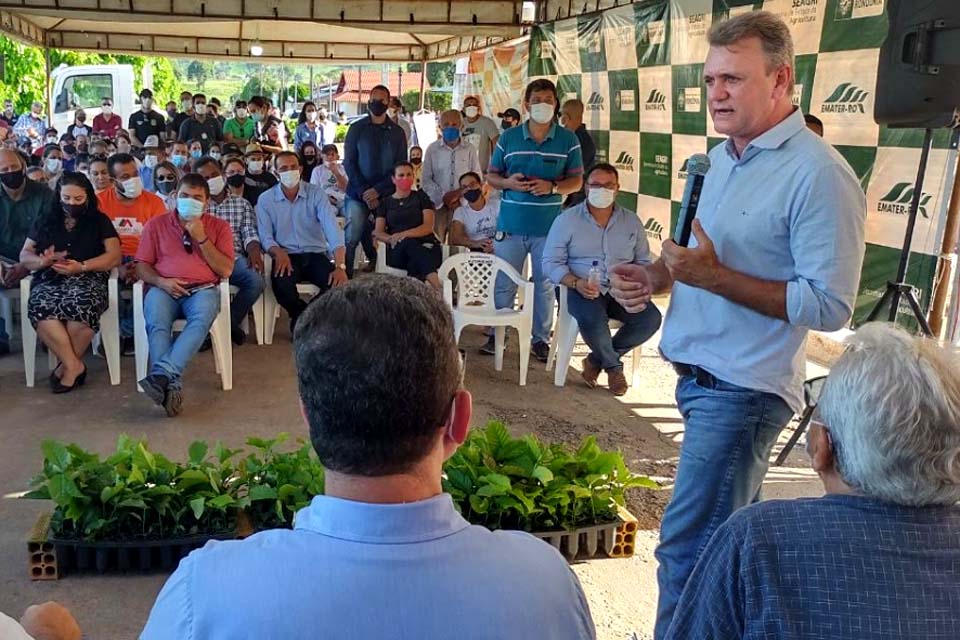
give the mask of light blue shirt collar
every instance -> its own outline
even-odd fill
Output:
[[[584,201],[574,207],[578,214],[599,227],[599,223],[589,210],[587,201]],[[607,223],[606,228],[616,224],[622,218],[628,214],[626,210],[618,204],[615,203],[610,218]]]
[[[376,504],[353,501],[321,495],[314,498],[310,505],[297,513],[294,528],[308,530],[338,539],[372,544],[401,544],[422,542],[439,539],[457,533],[471,525],[457,512],[449,494],[441,494],[430,499],[404,504]]]
[[[275,201],[278,202],[285,201],[289,202],[284,193],[282,183],[278,182],[273,188],[275,189]],[[301,179],[301,182],[298,186],[298,191],[295,200],[303,199],[307,197],[306,189],[303,188],[303,182]]]
[[[744,162],[761,150],[770,150],[779,148],[792,137],[803,130],[806,126],[802,111],[798,108],[794,108],[793,112],[779,123],[759,136],[750,141],[739,158],[736,154],[736,149],[732,138],[728,138],[725,144],[725,149],[728,155],[736,162]]]

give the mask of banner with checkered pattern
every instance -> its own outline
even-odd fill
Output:
[[[895,273],[920,153],[922,131],[886,129],[872,119],[879,49],[888,29],[883,0],[650,0],[534,27],[529,38],[526,74],[518,86],[540,76],[556,81],[561,100],[577,97],[585,102],[585,123],[598,147],[597,159],[613,163],[621,171],[620,203],[639,213],[654,247],[669,236],[675,222],[686,178],[685,160],[724,141],[709,119],[702,76],[708,48],[706,34],[712,23],[743,12],[764,9],[780,15],[791,28],[795,45],[796,104],[824,121],[825,137],[848,161],[860,179],[868,200],[867,247],[854,321],[862,321]],[[935,134],[915,235],[909,280],[921,288],[925,305],[931,290],[947,198],[948,131]]]

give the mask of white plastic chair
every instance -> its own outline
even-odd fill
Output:
[[[550,349],[546,366],[548,372],[555,364],[554,381],[555,386],[563,387],[565,383],[567,372],[579,331],[578,321],[569,313],[567,301],[568,287],[561,285],[560,289],[559,315],[557,326],[550,344]],[[630,380],[631,386],[636,386],[638,381],[638,366],[642,347],[638,346],[631,351]],[[610,320],[610,328],[616,330],[623,324],[618,321]]]
[[[216,370],[221,376],[222,390],[227,391],[232,390],[232,353],[230,313],[230,287],[228,281],[224,279],[219,283],[220,305],[219,312],[210,328],[210,333]],[[133,285],[134,321],[134,332],[137,390],[143,392],[139,383],[148,373],[149,349],[144,312],[144,281],[138,281]],[[176,320],[172,327],[172,332],[181,332],[186,324],[185,320]]]
[[[265,344],[272,345],[276,322],[280,314],[280,308],[272,288],[272,257],[264,252],[263,258],[264,262],[265,286],[263,297],[263,339]],[[302,296],[315,296],[320,293],[320,289],[311,283],[299,283],[296,285],[298,294]]]
[[[452,256],[445,260],[441,266],[438,274],[443,284],[445,301],[452,307],[455,330],[455,338],[458,342],[463,327],[470,325],[493,326],[495,331],[495,369],[502,372],[504,348],[505,326],[511,326],[517,329],[519,336],[520,364],[519,385],[525,387],[530,353],[533,316],[533,299],[534,283],[527,281],[506,261],[491,254],[468,252]],[[501,272],[514,281],[524,293],[523,299],[532,302],[515,309],[496,309],[494,295],[497,276]],[[454,284],[450,276],[451,272],[456,272],[458,299],[454,306]]]
[[[386,243],[382,242],[377,242],[377,258],[376,273],[389,275],[404,276],[408,275],[406,271],[388,266],[386,260]],[[455,245],[442,244],[441,246],[442,252],[442,260],[445,261],[451,256],[470,251],[466,247]]]
[[[98,343],[102,343],[107,362],[111,385],[119,385],[121,377],[120,366],[120,345],[118,295],[118,271],[115,267],[110,273],[108,283],[108,308],[100,317],[100,330],[95,336],[91,346],[95,350]],[[37,333],[28,319],[28,307],[33,275],[26,277],[20,281],[19,293],[21,310],[21,330],[26,386],[31,389],[35,385]],[[58,362],[54,352],[48,349],[48,364],[51,371],[56,368]]]

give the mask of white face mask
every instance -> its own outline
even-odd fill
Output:
[[[153,155],[146,155],[143,162],[145,167],[152,168],[158,164],[158,160],[157,156]]]
[[[604,209],[611,206],[615,202],[616,190],[597,187],[590,187],[588,193],[588,203],[595,208]]]
[[[263,160],[251,160],[247,162],[247,166],[248,170],[252,173],[260,173],[262,169],[263,165]]]
[[[181,107],[183,112],[187,112],[192,106],[192,100],[183,100],[181,103]]]
[[[247,117],[248,113],[247,109],[245,108],[240,108],[236,109],[236,117],[242,119]]]
[[[545,103],[538,103],[530,106],[529,110],[531,119],[540,124],[545,124],[551,122],[555,114],[555,107],[553,104]]]
[[[210,192],[212,196],[216,196],[220,195],[223,191],[225,187],[225,179],[221,176],[217,176],[207,180],[208,185]]]
[[[296,170],[292,170],[283,172],[278,175],[283,186],[290,188],[296,187],[299,184],[301,177],[300,171]]]
[[[103,105],[101,108],[102,113],[105,115],[111,115],[113,110],[111,106]]]
[[[467,106],[464,110],[465,115],[469,118],[473,118],[479,115],[479,108],[476,106]]]
[[[220,160],[222,156],[223,155],[219,152],[215,152],[211,151],[209,154],[210,157],[216,160]]]
[[[48,158],[45,162],[45,167],[48,173],[53,174],[59,173],[62,167],[62,160],[57,158]]]
[[[197,115],[205,115],[207,111],[207,106],[203,103],[199,103],[194,105],[194,110]]]
[[[306,117],[309,122],[315,122],[317,118],[317,112],[315,111],[310,111],[306,112]]]
[[[134,199],[141,195],[143,188],[142,182],[139,176],[135,176],[121,182],[120,185],[122,188],[122,194],[125,198]]]

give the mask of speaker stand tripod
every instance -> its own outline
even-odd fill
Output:
[[[914,286],[906,282],[906,276],[909,264],[911,248],[929,154],[932,144],[932,128],[925,129],[919,166],[909,211],[906,230],[895,281],[888,281],[885,292],[867,317],[867,323],[876,320],[885,306],[889,304],[888,322],[896,322],[901,300],[906,299],[914,317],[925,335],[932,336],[932,332],[919,304]]]

